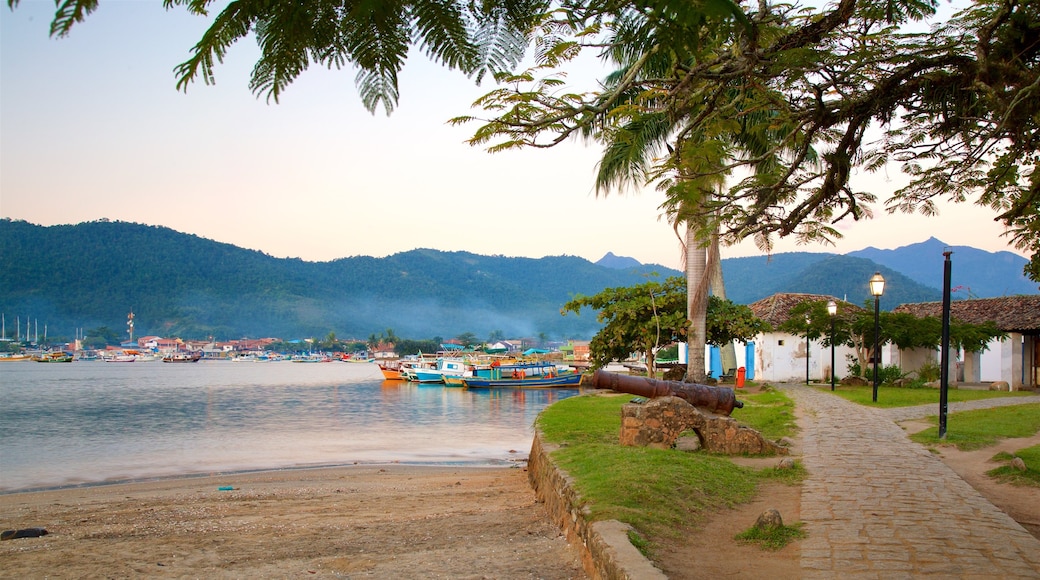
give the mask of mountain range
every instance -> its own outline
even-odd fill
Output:
[[[31,320],[54,336],[72,337],[83,330],[103,326],[123,332],[128,312],[135,313],[135,334],[221,339],[274,336],[284,338],[317,337],[364,338],[391,328],[397,336],[409,338],[451,337],[468,332],[482,338],[497,330],[508,336],[545,336],[549,338],[590,338],[600,327],[593,312],[560,316],[560,307],[577,294],[590,295],[606,288],[639,284],[656,275],[664,278],[681,272],[609,253],[596,263],[574,256],[554,256],[537,259],[418,249],[381,258],[357,256],[322,263],[280,258],[160,227],[124,222],[99,221],[46,227],[4,218],[0,223],[0,305],[8,338],[16,323]],[[930,240],[895,250],[866,249],[849,255],[798,253],[722,260],[728,299],[747,304],[776,292],[808,292],[834,295],[859,304],[869,299],[866,281],[877,270],[889,280],[881,306],[887,310],[901,303],[940,300],[943,243]],[[1037,293],[1036,286],[1021,275],[1026,259],[1008,252],[992,253],[961,246],[953,249],[955,297]]]

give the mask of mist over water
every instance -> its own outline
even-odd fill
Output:
[[[0,368],[0,492],[179,475],[375,462],[501,464],[526,457],[531,445],[534,418],[550,402],[577,394],[578,390],[502,390],[480,391],[384,381],[376,365],[360,363],[242,363],[206,361],[190,364],[141,363],[123,364],[79,361],[67,364],[5,363]]]

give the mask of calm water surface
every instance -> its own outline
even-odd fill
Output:
[[[239,363],[206,361],[184,364],[154,362],[126,364],[79,361],[65,364],[0,363],[0,492],[187,474],[376,462],[497,464],[525,457],[530,448],[535,416],[549,403],[578,393],[577,389],[524,391],[511,390],[479,391],[384,381],[376,365],[357,363]]]

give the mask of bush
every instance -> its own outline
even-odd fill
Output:
[[[889,384],[905,376],[897,365],[878,366],[878,380],[879,384]],[[865,373],[861,371],[858,361],[849,365],[848,369],[850,375],[857,376],[861,376],[872,380],[873,376],[873,367],[869,365]]]

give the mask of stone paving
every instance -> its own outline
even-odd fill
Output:
[[[783,385],[803,411],[803,462],[809,473],[802,492],[801,515],[808,536],[801,542],[801,565],[804,578],[871,578],[886,579],[931,577],[944,578],[1040,578],[1040,541],[982,496],[922,446],[909,440],[904,431],[894,423],[889,411],[859,406],[822,390],[796,385]],[[912,417],[938,414],[938,405],[932,405],[930,413],[921,408]],[[1029,402],[1033,396],[1014,401]]]

